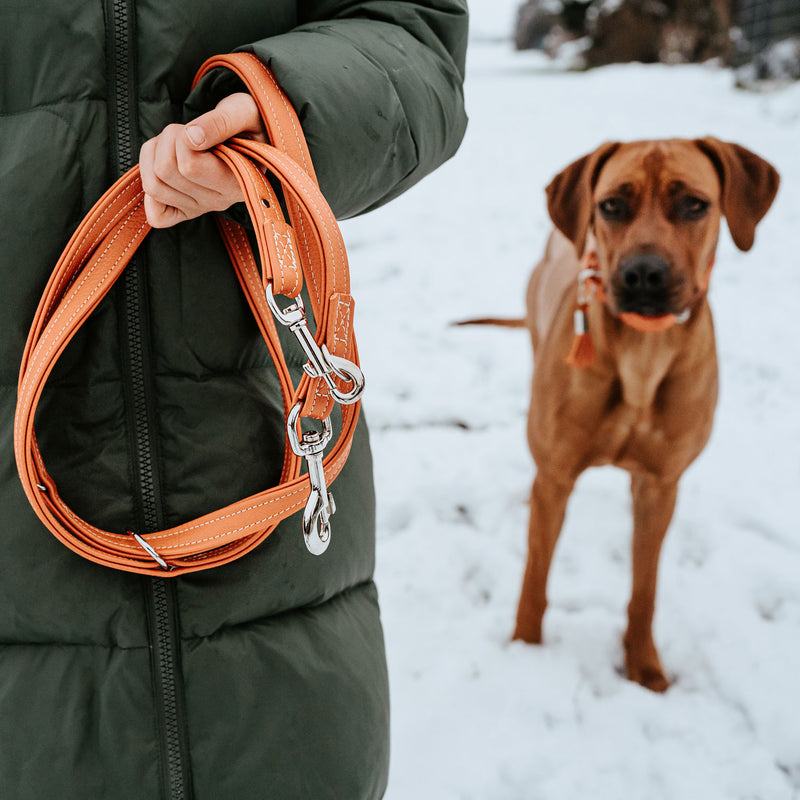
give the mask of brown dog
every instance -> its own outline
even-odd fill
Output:
[[[589,466],[611,464],[631,472],[633,504],[633,585],[624,640],[627,676],[651,690],[664,691],[668,685],[651,632],[660,548],[673,513],[680,475],[703,449],[711,430],[717,394],[717,364],[712,317],[705,295],[723,214],[736,246],[745,251],[753,245],[755,228],[772,203],[780,180],[774,167],[741,146],[710,139],[606,143],[561,171],[547,188],[548,210],[556,228],[529,283],[527,325],[531,334],[535,360],[528,428],[529,445],[537,467],[531,498],[528,554],[514,637],[532,643],[541,643],[548,571],[569,496],[579,474]],[[577,334],[573,326],[578,275],[586,266],[595,268],[586,284],[585,315],[578,314],[579,326],[585,318],[595,355],[583,353],[582,367],[564,362]]]

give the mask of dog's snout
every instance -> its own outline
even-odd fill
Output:
[[[655,316],[670,313],[670,298],[671,268],[667,260],[658,254],[650,253],[637,253],[627,257],[620,263],[614,283],[618,309],[622,312],[630,312],[647,316]]]
[[[669,264],[660,256],[653,254],[639,254],[626,258],[622,263],[620,268],[622,281],[628,290],[650,292],[659,291],[666,286],[669,269]]]

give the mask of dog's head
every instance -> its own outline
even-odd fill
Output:
[[[695,140],[676,139],[605,144],[561,171],[547,187],[548,209],[555,226],[573,242],[579,255],[589,248],[596,251],[610,309],[616,313],[629,312],[645,316],[679,315],[691,308],[706,288],[715,253],[721,216],[725,216],[735,245],[743,251],[752,247],[756,226],[768,210],[778,189],[779,175],[769,163],[743,147],[709,137]]]

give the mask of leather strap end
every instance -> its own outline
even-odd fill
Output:
[[[289,297],[296,297],[301,291],[303,284],[303,276],[301,264],[298,255],[298,247],[292,227],[283,221],[272,220],[264,232],[264,244],[269,255],[268,262],[272,269],[272,275],[264,276],[273,283],[273,292]]]
[[[330,296],[326,338],[329,351],[336,356],[347,358],[352,355],[354,300],[350,294],[340,293],[335,293]]]

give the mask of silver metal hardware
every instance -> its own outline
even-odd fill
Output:
[[[298,436],[297,425],[302,404],[296,403],[289,412],[287,416],[287,432],[291,448],[296,455],[306,458],[310,455],[315,455],[322,452],[332,437],[333,430],[330,417],[322,421],[323,428],[322,432],[312,431],[303,434],[302,441]]]
[[[290,411],[287,418],[287,432],[292,451],[306,460],[311,490],[304,510],[302,526],[304,539],[307,548],[313,555],[322,555],[330,544],[331,532],[330,519],[336,510],[334,498],[327,488],[323,465],[323,451],[332,437],[332,424],[329,418],[324,419],[322,431],[307,431],[302,434],[302,439],[298,437],[297,426],[301,404],[297,403]]]
[[[310,377],[323,379],[328,387],[331,397],[337,402],[344,405],[355,403],[363,393],[365,382],[363,374],[359,367],[351,361],[331,354],[326,345],[319,346],[309,330],[303,302],[300,296],[294,298],[294,302],[283,309],[279,308],[269,283],[266,289],[266,300],[278,322],[287,327],[294,333],[309,361],[302,367]],[[333,380],[334,375],[353,386],[349,391],[342,391]]]
[[[298,295],[294,300],[294,303],[289,305],[284,309],[280,309],[278,305],[272,290],[271,284],[267,284],[266,289],[266,298],[269,306],[277,320],[283,325],[289,327],[295,324],[305,321],[305,311],[302,297]]]
[[[580,271],[577,278],[578,305],[584,305],[588,303],[587,290],[587,282],[590,278],[599,277],[601,273],[597,270],[589,268]]]
[[[330,543],[331,535],[331,528],[330,519],[336,510],[335,502],[332,494],[327,490],[324,473],[322,466],[322,454],[307,458],[309,476],[312,486],[303,514],[303,528],[304,540],[307,548],[313,555],[320,555],[324,553]]]
[[[139,535],[132,531],[127,532],[132,535],[137,542],[148,554],[152,558],[153,558],[162,569],[169,571],[173,569],[157,552],[154,548]]]
[[[363,373],[356,364],[344,358],[336,356],[330,353],[325,344],[319,349],[326,363],[319,375],[312,371],[311,360],[304,366],[304,370],[312,377],[320,377],[325,381],[334,400],[343,405],[351,404],[357,402],[364,390],[365,384]],[[346,392],[341,391],[332,378],[334,374],[348,383],[352,384],[353,388]]]
[[[322,421],[322,431],[305,431],[301,438],[298,434],[298,424],[301,404],[297,403],[290,411],[287,417],[287,433],[292,452],[306,460],[310,487],[310,492],[304,511],[302,524],[304,540],[308,551],[315,555],[323,554],[330,544],[331,532],[330,520],[336,509],[333,495],[328,491],[323,465],[323,451],[332,437],[332,424],[329,417]],[[324,379],[331,397],[340,404],[351,404],[357,402],[364,390],[364,375],[356,364],[344,358],[332,355],[326,345],[319,346],[309,328],[302,298],[298,296],[284,308],[278,306],[271,284],[267,284],[265,291],[268,304],[277,321],[294,333],[308,360],[303,369],[310,377]],[[335,383],[334,376],[352,387],[345,392]]]
[[[675,322],[678,324],[682,324],[688,321],[691,315],[691,311],[688,307],[685,309],[675,317]]]
[[[583,310],[579,309],[574,312],[574,331],[576,335],[582,335],[587,333],[588,329],[588,323],[586,314]]]

